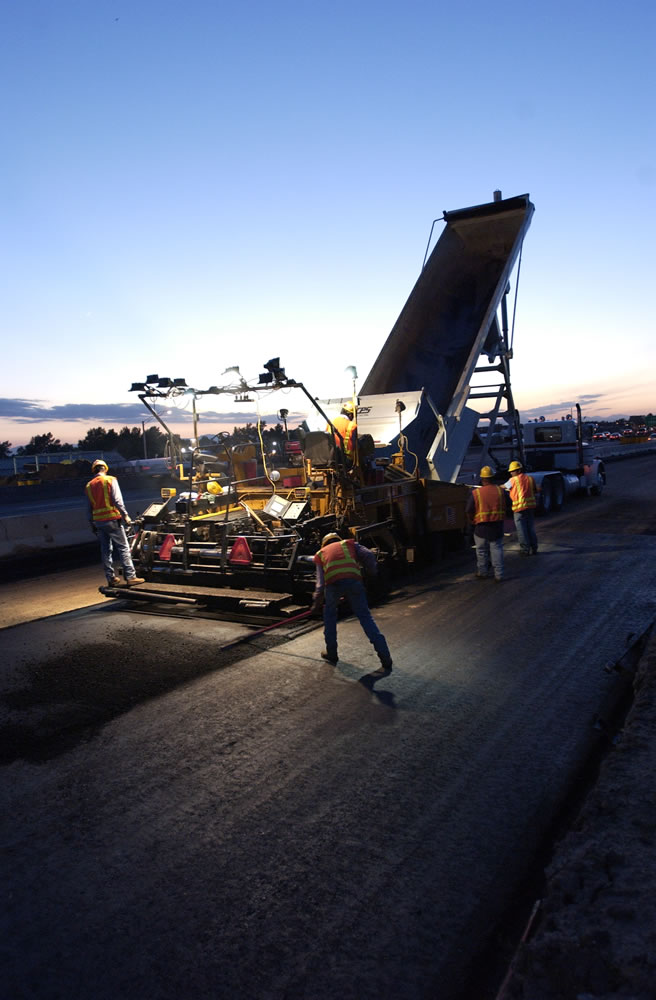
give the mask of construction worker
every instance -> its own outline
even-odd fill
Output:
[[[385,638],[378,628],[369,610],[365,588],[363,583],[361,565],[371,574],[377,573],[377,562],[375,553],[351,538],[344,540],[337,534],[333,532],[323,537],[320,551],[313,556],[316,567],[316,581],[312,608],[317,611],[323,602],[324,635],[326,648],[321,657],[334,665],[338,662],[337,641],[337,610],[340,597],[346,597],[352,611],[357,616],[364,631],[379,657],[381,666],[375,673],[383,675],[392,671],[392,660]]]
[[[522,464],[518,461],[512,461],[508,467],[512,477],[504,485],[508,490],[512,504],[513,518],[517,530],[521,555],[526,556],[538,553],[538,541],[534,524],[535,510],[537,506],[537,495],[539,490],[533,477],[524,473]]]
[[[333,426],[339,433],[343,439],[344,450],[347,458],[352,461],[354,457],[357,432],[357,425],[354,419],[355,413],[353,402],[347,401],[342,405],[340,413],[333,421]],[[334,434],[335,445],[339,448],[342,443],[339,438],[338,434]]]
[[[93,531],[99,538],[103,565],[109,586],[116,586],[122,583],[115,575],[113,561],[115,549],[122,564],[126,585],[131,586],[144,583],[144,579],[137,577],[130,551],[124,525],[131,525],[131,520],[125,507],[117,478],[108,475],[108,465],[104,460],[98,459],[93,462],[92,469],[94,476],[86,485],[86,492],[89,508],[89,520]]]
[[[493,573],[495,580],[502,581],[504,577],[503,537],[503,522],[509,511],[507,496],[504,488],[493,483],[494,471],[488,466],[484,466],[480,471],[481,486],[472,490],[466,506],[466,511],[474,526],[474,539],[476,551],[477,567],[475,575],[477,579],[487,578]]]

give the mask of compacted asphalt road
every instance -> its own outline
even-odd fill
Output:
[[[573,500],[562,513],[538,521],[540,554],[520,560],[514,539],[507,539],[507,581],[475,581],[473,555],[466,551],[438,569],[407,581],[376,613],[394,656],[394,671],[382,680],[369,677],[378,662],[355,620],[340,622],[340,663],[334,668],[320,659],[321,633],[317,628],[230,645],[247,631],[237,623],[150,617],[107,602],[69,611],[51,598],[54,615],[2,629],[2,820],[3,878],[2,995],[15,1000],[117,1000],[139,996],[151,1000],[369,1000],[483,1000],[493,987],[476,984],[482,949],[524,882],[618,695],[619,674],[611,668],[656,619],[654,578],[656,458],[649,456],[610,465],[604,495]],[[31,594],[54,584],[43,579],[0,594],[0,601],[30,610]],[[82,594],[99,583],[80,570]]]

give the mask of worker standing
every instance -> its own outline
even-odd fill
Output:
[[[316,582],[312,608],[317,610],[324,600],[323,618],[326,650],[321,653],[322,658],[333,664],[338,663],[337,638],[337,609],[340,598],[345,597],[380,659],[381,665],[377,673],[386,674],[392,670],[392,660],[385,637],[378,628],[370,612],[362,576],[361,564],[371,574],[377,573],[377,563],[375,553],[351,538],[345,540],[333,532],[323,537],[320,551],[313,556],[316,567]]]
[[[504,485],[508,489],[512,504],[513,518],[517,530],[521,555],[526,556],[538,553],[538,541],[534,524],[535,510],[537,506],[537,494],[539,490],[533,477],[525,473],[520,462],[512,461],[508,467],[512,477]]]
[[[86,485],[86,492],[89,508],[89,519],[93,532],[99,536],[103,566],[109,586],[120,586],[121,580],[115,576],[114,565],[114,549],[117,553],[123,568],[125,581],[128,586],[144,583],[144,579],[137,577],[130,551],[124,525],[131,525],[131,520],[125,507],[117,478],[108,475],[108,464],[103,460],[98,459],[93,462],[92,469],[94,476]]]
[[[507,495],[502,487],[491,482],[495,472],[488,466],[484,466],[480,471],[481,486],[472,490],[466,506],[466,511],[474,526],[474,536],[477,564],[476,579],[488,578],[493,570],[495,580],[502,581],[504,577],[503,533],[503,523],[508,511]]]
[[[333,421],[333,427],[339,433],[334,435],[335,445],[339,448],[342,444],[338,435],[342,436],[344,449],[347,459],[353,462],[355,451],[357,428],[357,424],[354,418],[355,413],[353,403],[347,401],[342,405],[340,413]]]

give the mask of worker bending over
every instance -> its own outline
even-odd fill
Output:
[[[480,470],[481,486],[472,490],[466,506],[466,512],[474,526],[474,536],[477,564],[476,579],[488,578],[493,570],[495,580],[500,581],[504,579],[503,523],[507,513],[509,513],[507,495],[504,489],[492,482],[493,470],[487,465]]]
[[[316,582],[312,608],[317,611],[324,600],[323,618],[326,650],[321,653],[322,658],[333,664],[338,663],[337,638],[337,609],[340,598],[345,597],[380,659],[381,667],[377,673],[389,673],[392,668],[392,660],[385,638],[376,625],[369,609],[362,577],[361,564],[373,575],[378,571],[375,553],[351,539],[342,540],[337,533],[329,533],[322,540],[321,550],[313,557],[316,567]]]
[[[92,472],[96,475],[86,484],[86,492],[89,508],[89,519],[93,532],[99,536],[102,560],[108,584],[112,586],[121,585],[121,580],[115,576],[113,560],[115,549],[121,562],[127,586],[145,583],[144,579],[137,577],[131,556],[124,525],[131,525],[131,520],[125,507],[117,478],[108,475],[108,464],[102,460],[95,460],[92,465]]]
[[[539,490],[533,477],[523,472],[523,468],[520,462],[512,461],[508,467],[512,477],[503,485],[508,489],[512,504],[513,518],[517,531],[521,555],[526,556],[538,553],[538,541],[535,529],[534,521],[537,504],[537,495]]]

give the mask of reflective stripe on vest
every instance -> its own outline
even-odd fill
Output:
[[[535,482],[532,477],[523,473],[513,477],[509,491],[513,512],[519,512],[528,509],[536,508]]]
[[[502,488],[493,484],[489,484],[474,490],[474,501],[475,507],[474,524],[500,521],[504,519],[505,515],[505,501],[504,492]]]
[[[115,478],[99,474],[86,485],[86,493],[90,503],[94,522],[104,522],[121,519],[121,514],[117,507],[112,504],[110,488]]]
[[[352,538],[339,542],[332,542],[320,551],[318,555],[324,570],[324,579],[326,585],[347,579],[361,579],[361,571],[355,553],[355,542]]]

